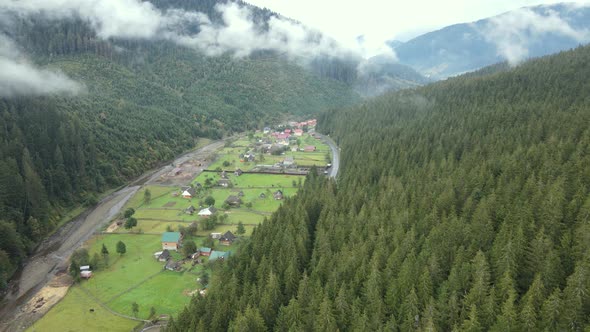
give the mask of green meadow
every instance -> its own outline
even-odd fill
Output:
[[[203,287],[197,280],[204,271],[211,273],[208,264],[194,265],[190,262],[184,263],[182,273],[164,270],[164,263],[156,260],[153,253],[161,250],[161,234],[169,230],[178,231],[180,227],[187,227],[194,222],[198,224],[198,230],[192,238],[199,248],[212,232],[223,233],[230,230],[237,235],[238,222],[244,224],[245,232],[242,236],[249,237],[253,229],[281,205],[283,201],[274,199],[273,194],[280,189],[286,199],[294,195],[306,177],[293,175],[245,174],[236,177],[233,172],[237,167],[247,171],[255,166],[256,162],[244,163],[239,161],[239,154],[246,152],[252,143],[246,139],[241,139],[219,151],[215,160],[209,169],[220,167],[226,170],[232,186],[227,189],[216,185],[221,175],[217,172],[203,172],[190,182],[205,184],[209,181],[212,186],[200,190],[196,196],[189,199],[181,197],[180,187],[148,185],[138,191],[127,203],[123,209],[134,208],[138,225],[128,230],[121,226],[113,233],[97,235],[85,244],[91,257],[96,253],[100,253],[103,243],[109,251],[108,263],[102,263],[98,270],[93,271],[93,277],[72,287],[65,298],[32,327],[30,331],[130,331],[140,322],[118,317],[101,308],[100,303],[120,314],[133,316],[132,303],[136,302],[139,306],[138,318],[147,319],[152,307],[157,314],[173,315],[179,312],[190,300],[190,296]],[[328,147],[310,136],[302,138],[302,145],[316,145],[318,152],[288,152],[280,156],[265,155],[263,163],[276,163],[291,155],[297,164],[325,166]],[[218,213],[218,224],[210,230],[203,229],[206,219],[197,215],[207,196],[213,196]],[[223,208],[225,200],[231,195],[240,196],[242,203],[239,207]],[[116,253],[116,244],[119,240],[126,244],[126,252],[123,256]],[[215,250],[235,250],[239,244],[227,247],[216,244]],[[191,205],[197,209],[192,216],[184,211]],[[151,191],[151,200],[145,203],[144,196],[146,190]],[[172,257],[177,260],[182,258],[179,253],[172,252]],[[90,314],[87,308],[94,308],[95,312]],[[66,326],[62,325],[64,321],[70,321]]]

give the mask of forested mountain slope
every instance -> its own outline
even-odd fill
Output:
[[[527,7],[512,11],[493,17],[482,19],[475,22],[456,24],[424,34],[406,42],[392,45],[401,63],[411,66],[423,74],[433,78],[441,79],[471,71],[506,60],[515,63],[534,57],[542,56],[573,48],[590,41],[588,32],[590,19],[590,6],[571,3],[556,4]]]
[[[422,88],[383,96],[353,109],[329,112],[320,118],[321,130],[336,138],[342,149],[342,167],[338,182],[312,176],[298,195],[288,201],[267,221],[257,228],[249,243],[216,272],[205,297],[195,297],[183,313],[169,324],[168,331],[265,331],[377,331],[451,331],[587,331],[590,327],[590,140],[590,82],[590,46],[529,62],[513,69],[486,76],[461,77]]]
[[[40,14],[21,16],[5,10],[4,6],[18,3],[0,4],[0,68],[9,72],[22,68],[35,68],[36,78],[50,77],[34,91],[28,87],[19,91],[11,86],[22,77],[0,80],[0,291],[4,290],[6,281],[36,244],[51,230],[65,209],[82,202],[93,205],[96,193],[112,188],[192,147],[198,138],[218,139],[224,135],[256,128],[292,116],[306,116],[331,107],[339,107],[355,103],[360,99],[350,85],[312,72],[276,52],[259,51],[239,58],[230,52],[214,56],[206,55],[204,51],[183,46],[169,40],[108,37],[100,36],[90,22],[76,17],[57,19]],[[212,21],[216,22],[214,6],[221,1],[156,1],[155,6],[185,8],[210,14]],[[262,31],[269,17],[276,14],[250,6],[253,20]],[[70,87],[77,85],[72,93],[54,94],[46,92],[59,91],[66,76]]]

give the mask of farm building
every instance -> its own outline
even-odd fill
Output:
[[[161,243],[162,241],[162,249],[165,250],[173,250],[177,251],[180,246],[182,237],[180,233],[178,232],[165,232],[164,234],[163,232]]]
[[[198,249],[200,250],[199,251],[201,256],[210,256],[212,249],[208,247],[202,247]]]
[[[216,213],[217,211],[217,209],[211,206],[203,209],[199,211],[198,216],[203,217],[208,217]]]
[[[193,214],[196,210],[194,206],[190,205],[192,206],[189,206],[186,210],[185,208],[185,213],[190,215],[194,215]]]
[[[264,199],[266,198],[266,194],[265,193],[261,193],[259,196],[259,198]]]
[[[237,196],[231,195],[224,201],[229,205],[232,206],[239,207],[241,203],[241,199]]]
[[[230,254],[230,252],[214,251],[212,251],[211,256],[210,254],[209,261],[212,262],[217,260],[221,260],[222,261],[228,258]]]
[[[235,176],[241,176],[243,173],[244,172],[240,169],[237,169],[234,173]]]
[[[231,183],[230,180],[226,179],[222,179],[218,181],[218,185],[224,187],[229,187],[230,183]]]
[[[164,268],[167,270],[174,271],[179,271],[181,270],[182,264],[179,262],[177,262],[173,259],[169,259],[166,264]]]
[[[170,257],[170,253],[167,249],[165,250],[154,253],[154,255],[155,259],[161,262],[166,262]]]
[[[304,151],[307,152],[312,152],[316,151],[316,147],[314,146],[305,146]]]
[[[92,271],[90,271],[90,266],[86,265],[80,267],[80,277],[87,279],[91,278],[92,276]]]
[[[215,233],[211,233],[210,236],[213,239],[218,239],[220,238],[222,234],[221,233],[213,232]]]
[[[187,189],[186,189],[182,192],[182,196],[183,198],[187,198],[189,199],[195,196],[196,194],[196,190],[194,188],[190,187]]]
[[[281,190],[277,190],[273,195],[274,199],[277,200],[282,200],[284,196],[283,197],[283,192]]]
[[[221,245],[231,245],[236,238],[236,237],[231,231],[227,231],[224,235],[222,235],[219,239]]]

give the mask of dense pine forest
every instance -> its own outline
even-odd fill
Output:
[[[53,230],[61,215],[70,208],[79,204],[94,205],[98,193],[122,184],[145,171],[193,147],[199,138],[219,139],[224,136],[249,130],[290,117],[303,117],[334,106],[340,107],[356,103],[360,98],[347,83],[316,73],[272,52],[255,52],[246,57],[238,58],[229,53],[214,57],[207,56],[198,50],[181,47],[170,41],[111,38],[100,38],[88,22],[76,18],[55,20],[39,15],[27,17],[3,15],[11,19],[0,24],[0,36],[12,40],[19,47],[18,53],[40,67],[60,71],[83,86],[77,95],[32,96],[25,94],[0,94],[0,295],[9,278],[41,239]],[[159,8],[175,7],[207,13],[213,21],[219,20],[213,7],[221,1],[154,1]],[[252,7],[253,19],[261,30],[273,12]]]
[[[352,109],[327,112],[320,118],[321,130],[336,138],[342,149],[342,164],[338,182],[311,176],[297,196],[286,201],[272,217],[256,229],[250,241],[233,258],[218,267],[205,297],[195,296],[188,307],[168,325],[168,331],[452,331],[590,331],[590,85],[590,46],[525,63],[513,69],[460,77],[414,90],[385,95]]]

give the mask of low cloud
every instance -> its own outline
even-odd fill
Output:
[[[267,30],[263,31],[253,22],[253,13],[248,7],[229,2],[225,4],[219,4],[214,8],[221,14],[222,24],[212,22],[206,14],[176,9],[160,10],[150,3],[137,0],[103,0],[99,1],[79,0],[9,0],[8,5],[2,5],[4,9],[23,15],[41,15],[50,19],[77,17],[89,22],[100,38],[126,38],[170,40],[180,45],[198,49],[209,55],[219,55],[230,51],[237,57],[247,56],[256,50],[274,50],[290,56],[314,56],[320,54],[335,56],[343,56],[355,53],[351,50],[346,50],[339,46],[332,40],[295,22],[274,16],[270,18]],[[200,31],[192,34],[191,31]]]
[[[12,40],[3,35],[0,35],[0,97],[10,97],[24,95],[41,95],[58,94],[75,95],[83,90],[83,86],[69,78],[61,72],[38,68],[26,61]]]
[[[545,35],[552,34],[570,38],[576,42],[583,43],[590,40],[590,32],[586,29],[576,29],[569,24],[567,20],[561,17],[558,12],[548,9],[544,9],[543,12],[536,11],[530,8],[522,8],[522,9],[504,14],[491,19],[481,32],[488,41],[496,45],[498,54],[506,59],[512,65],[517,64],[529,57],[529,50],[533,43]],[[579,7],[572,7],[572,10]]]

